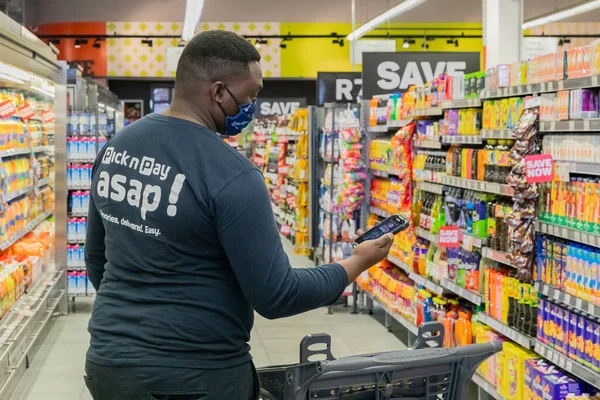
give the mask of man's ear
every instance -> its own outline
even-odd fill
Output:
[[[221,104],[223,103],[224,99],[224,95],[225,87],[224,83],[220,81],[217,81],[212,85],[211,90],[211,96],[212,96],[214,100]]]

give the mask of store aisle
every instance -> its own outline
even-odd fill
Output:
[[[404,345],[378,321],[383,317],[376,312],[374,316],[349,314],[349,309],[337,306],[334,314],[330,316],[325,308],[289,318],[277,320],[269,320],[257,315],[251,341],[252,353],[255,363],[258,367],[262,366],[297,362],[299,341],[307,334],[324,332],[332,335],[332,351],[337,358],[356,354],[403,349]],[[23,391],[14,393],[10,400],[90,400],[91,398],[83,384],[84,361],[89,339],[87,328],[93,302],[93,298],[77,298],[76,303],[76,312],[66,316],[56,318],[48,337],[37,356],[31,369],[27,371],[19,387]],[[314,264],[306,257],[293,254],[292,246],[288,240],[284,239],[285,248],[292,264],[296,267],[309,267]]]

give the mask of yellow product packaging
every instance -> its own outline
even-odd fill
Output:
[[[477,324],[473,329],[475,337],[475,344],[482,344],[487,343],[487,332],[491,329],[486,326],[481,324]],[[477,371],[480,375],[485,376],[488,369],[488,360],[483,361],[477,369]]]
[[[499,394],[507,400],[524,400],[525,364],[526,360],[537,358],[536,354],[526,350],[513,343],[505,342],[504,345],[502,361],[502,384],[499,388]]]

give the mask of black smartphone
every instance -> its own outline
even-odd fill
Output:
[[[408,220],[399,215],[392,215],[369,230],[362,235],[357,238],[354,243],[355,246],[367,240],[373,240],[378,238],[388,233],[396,234],[408,228],[410,224]]]

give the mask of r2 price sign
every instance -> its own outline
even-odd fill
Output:
[[[543,183],[552,181],[554,177],[554,168],[552,156],[549,154],[541,154],[537,155],[525,156],[526,176],[527,183]]]
[[[441,227],[438,236],[438,243],[439,247],[456,248],[460,246],[460,235],[461,233],[459,227],[449,226]]]

